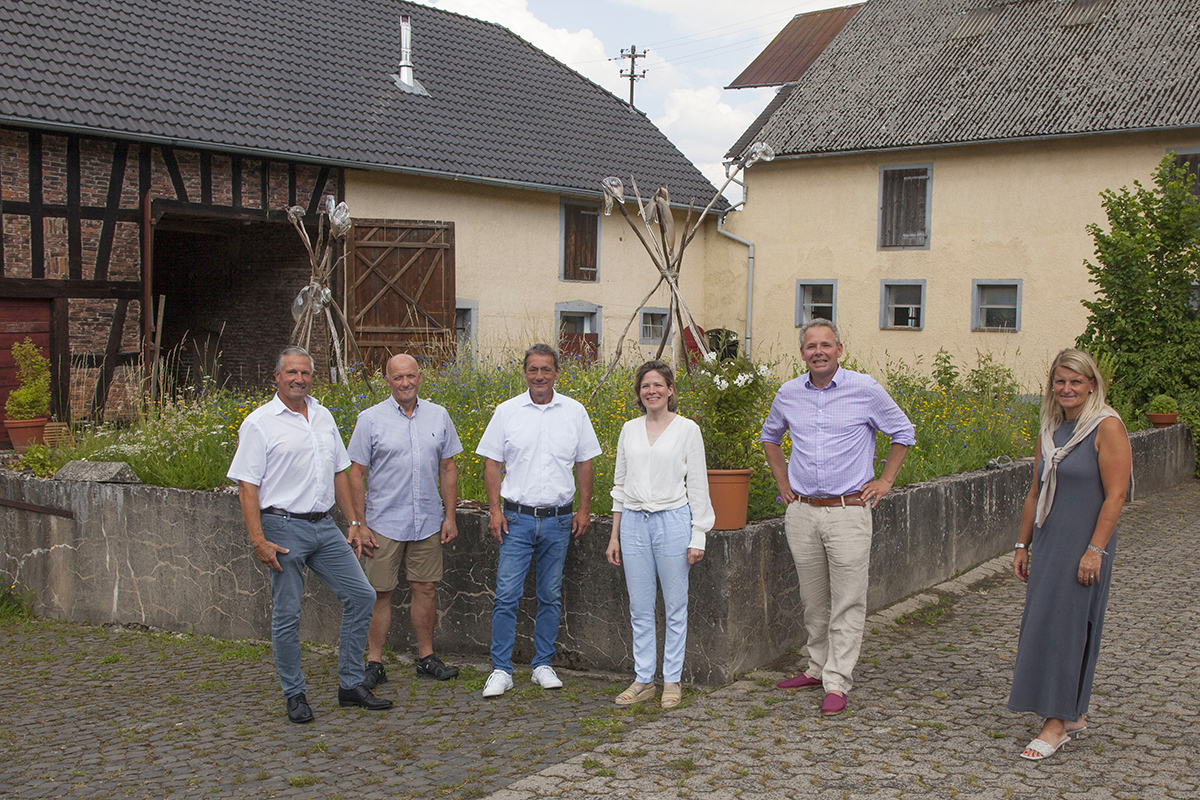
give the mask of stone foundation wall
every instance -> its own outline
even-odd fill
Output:
[[[0,577],[34,596],[37,613],[83,622],[138,624],[229,638],[269,638],[270,600],[266,572],[250,550],[235,495],[154,487],[44,480],[0,472]],[[893,490],[876,509],[868,605],[874,611],[1011,548],[1033,472],[1031,459],[1002,469],[967,473]],[[692,569],[685,681],[716,684],[781,657],[788,647],[805,643],[795,576],[779,518],[755,523],[740,531],[710,533],[706,558]],[[610,521],[603,517],[569,550],[564,577],[564,615],[557,664],[631,673],[632,663],[624,574],[603,559]],[[459,511],[459,538],[446,552],[445,577],[439,589],[439,620],[436,637],[439,652],[487,660],[497,547],[487,534],[485,514]],[[1137,499],[1192,479],[1196,454],[1186,427],[1133,434]],[[301,632],[304,639],[332,643],[337,639],[341,611],[319,581],[312,581],[306,599]],[[527,664],[532,654],[532,586],[521,606],[514,662]],[[400,588],[390,642],[401,652],[412,649],[405,590]],[[4,501],[38,505],[40,512],[11,506]]]

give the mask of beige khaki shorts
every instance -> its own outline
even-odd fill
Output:
[[[439,531],[419,541],[396,541],[376,534],[376,540],[379,544],[373,557],[363,557],[364,573],[373,588],[378,592],[392,591],[398,586],[401,561],[405,566],[406,577],[409,582],[438,582],[442,577],[442,547]]]

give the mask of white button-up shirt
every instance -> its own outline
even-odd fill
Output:
[[[350,460],[332,415],[314,399],[306,396],[307,416],[290,410],[277,395],[248,415],[240,427],[238,446],[226,477],[234,481],[242,481],[259,486],[259,508],[275,507],[294,513],[326,512],[333,506],[335,499],[333,481],[335,473],[350,467]]]
[[[506,469],[501,488],[501,497],[512,502],[535,507],[558,507],[572,503],[575,493],[574,464],[591,460],[602,452],[587,411],[581,403],[556,391],[547,405],[534,404],[528,391],[498,405],[476,449],[478,455],[505,464]]]

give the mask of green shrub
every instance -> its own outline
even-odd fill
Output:
[[[1172,396],[1165,394],[1158,394],[1150,402],[1147,409],[1148,413],[1157,414],[1170,414],[1179,412],[1179,404]]]
[[[11,391],[5,405],[6,418],[13,420],[27,420],[48,416],[50,401],[50,364],[30,338],[26,337],[23,342],[14,342],[11,348],[13,358],[17,368],[18,387]]]

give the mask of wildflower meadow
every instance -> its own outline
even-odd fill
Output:
[[[1022,399],[1009,370],[986,359],[964,373],[940,353],[930,377],[905,364],[890,365],[881,379],[916,426],[917,442],[908,455],[896,485],[984,467],[989,458],[1006,455],[1015,459],[1031,455],[1037,431],[1037,405],[1031,398]],[[22,466],[41,475],[50,475],[70,459],[125,461],[146,484],[205,490],[231,485],[224,476],[236,448],[238,428],[248,413],[271,397],[274,387],[237,390],[211,387],[178,391],[170,399],[148,405],[130,425],[109,424],[77,429],[75,446],[55,449],[34,445],[23,455]],[[425,364],[420,395],[448,408],[465,450],[457,458],[461,497],[486,502],[482,459],[473,453],[497,404],[525,390],[519,359],[500,364],[478,365],[465,363]],[[755,373],[738,384],[714,382],[715,369],[681,370],[677,378],[679,412],[703,421],[723,392],[741,390],[751,380],[756,391],[745,398],[747,423],[741,433],[754,470],[749,517],[754,520],[781,514],[776,487],[757,442],[760,425],[782,380],[771,365],[745,363],[745,372]],[[565,361],[555,389],[586,404],[604,453],[595,460],[594,513],[610,514],[615,450],[622,425],[639,414],[631,386],[636,365],[618,366],[592,398],[606,365]],[[340,385],[315,383],[311,394],[331,411],[345,440],[349,440],[358,412],[388,396],[381,375],[375,375],[369,389],[363,381]],[[880,435],[877,454],[881,461],[887,456],[891,441]]]

